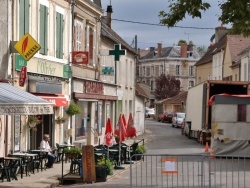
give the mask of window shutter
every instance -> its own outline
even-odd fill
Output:
[[[29,33],[29,15],[30,9],[29,0],[25,0],[24,11],[24,20],[25,18],[24,22],[25,23],[24,26],[25,24],[24,28],[25,26],[24,30],[24,34]]]
[[[56,15],[56,57],[62,59],[63,57],[63,15],[57,12]]]
[[[41,48],[39,52],[42,54],[47,55],[48,46],[47,37],[47,31],[48,27],[47,29],[48,20],[47,16],[48,14],[48,10],[46,6],[42,5],[40,5],[40,39],[39,43],[40,41]]]

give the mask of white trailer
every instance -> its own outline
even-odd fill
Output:
[[[214,95],[224,93],[238,95],[245,95],[250,93],[249,86],[250,82],[232,81],[224,81],[208,80],[189,89],[186,102],[186,115],[184,133],[190,138],[197,138],[200,142],[201,138],[203,143],[208,142],[210,145],[211,137],[211,108],[208,104],[209,99]]]

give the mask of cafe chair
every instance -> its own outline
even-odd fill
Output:
[[[24,170],[27,178],[28,174],[30,176],[28,172],[29,170],[29,165],[31,162],[29,158],[27,157],[23,157],[21,161],[20,170],[21,175],[21,179],[23,178]]]
[[[11,181],[10,178],[10,168],[6,166],[5,166],[4,162],[4,158],[2,156],[0,159],[0,164],[1,176],[2,182],[3,182],[5,178],[10,182]]]
[[[59,162],[62,160],[62,150],[57,142],[56,145],[57,150],[56,151],[57,157],[56,161]]]

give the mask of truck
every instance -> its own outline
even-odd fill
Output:
[[[250,128],[249,124],[250,122],[250,115],[249,111],[250,107],[250,95],[236,95],[222,94],[218,94],[210,98],[209,104],[211,107],[212,126],[211,129],[211,143],[210,147],[214,154],[225,155],[229,154],[231,155],[246,156],[250,156],[250,146],[249,142]]]
[[[190,138],[195,138],[201,143],[205,144],[207,141],[210,145],[211,135],[211,106],[208,105],[209,100],[213,95],[226,93],[227,94],[241,95],[245,95],[250,93],[250,82],[240,81],[232,81],[212,80],[208,80],[193,87],[189,88],[186,101],[186,115],[184,129],[184,134]]]

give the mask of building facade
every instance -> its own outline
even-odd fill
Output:
[[[193,45],[188,45],[185,43],[181,44],[181,46],[167,47],[163,48],[160,42],[157,48],[151,47],[148,54],[143,57],[139,58],[139,74],[138,81],[146,84],[150,86],[151,92],[150,99],[150,103],[146,104],[149,106],[154,106],[155,96],[154,97],[155,85],[156,85],[155,80],[162,74],[173,76],[180,81],[181,85],[180,86],[182,91],[187,91],[189,87],[195,86],[195,69],[194,65],[200,58],[198,51]]]

